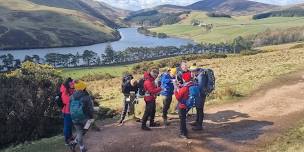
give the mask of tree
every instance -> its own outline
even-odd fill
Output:
[[[10,70],[14,67],[14,56],[13,55],[9,53],[9,54],[1,56],[1,58],[5,68],[9,71]]]
[[[112,63],[114,60],[115,56],[115,52],[110,44],[108,44],[105,50],[105,54],[102,55],[102,57],[105,63]]]
[[[32,61],[36,63],[40,63],[40,57],[37,55],[33,55],[32,57]]]
[[[52,64],[55,68],[58,63],[58,54],[56,53],[48,53],[45,57],[47,63],[51,64],[51,66]]]
[[[91,63],[96,62],[97,55],[98,54],[92,51],[86,50],[85,50],[82,56],[82,57],[85,63],[86,62],[88,67],[89,66],[90,66]]]

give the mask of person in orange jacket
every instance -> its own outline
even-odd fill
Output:
[[[149,72],[145,72],[144,75],[144,87],[145,93],[144,100],[146,104],[145,109],[145,111],[142,120],[142,127],[140,127],[144,130],[148,131],[152,130],[150,128],[146,126],[146,121],[147,123],[148,118],[150,118],[150,127],[155,127],[159,125],[154,122],[154,121],[156,109],[156,99],[157,95],[161,92],[161,88],[156,86],[155,80],[158,76],[159,74],[159,70],[157,69],[153,69]]]

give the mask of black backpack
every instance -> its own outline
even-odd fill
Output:
[[[140,96],[144,96],[145,94],[144,85],[145,79],[143,78],[141,79],[140,79],[138,83],[138,89],[139,87],[138,92],[138,93]]]
[[[127,83],[134,78],[133,75],[129,74],[127,74],[123,76],[122,81],[121,88],[123,94],[124,92],[124,88],[126,84]]]

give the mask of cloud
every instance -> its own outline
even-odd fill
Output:
[[[99,0],[97,1],[102,1],[107,3],[115,7],[127,9],[132,10],[138,10],[146,8],[150,8],[159,5],[167,4],[182,5],[188,5],[198,1],[200,0]],[[256,1],[266,3],[279,5],[283,5],[299,3],[304,2],[304,0],[250,0],[252,1]]]

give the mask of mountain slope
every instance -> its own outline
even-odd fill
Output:
[[[77,11],[59,8],[49,7],[35,4],[25,0],[0,0],[0,49],[30,48],[56,47],[67,46],[72,46],[87,45],[109,41],[118,40],[120,37],[118,32],[107,26],[98,19],[89,15]]]
[[[29,0],[32,2],[40,5],[44,5],[53,7],[62,8],[80,11],[84,13],[88,14],[100,19],[102,22],[111,27],[116,28],[123,24],[121,18],[122,18],[128,15],[129,11],[116,8],[113,7],[105,3],[97,1],[91,0]]]
[[[256,2],[245,0],[203,0],[187,6],[185,7],[192,10],[198,10],[212,12],[218,12],[236,15],[240,15],[251,14],[255,13],[272,9],[277,7],[278,6],[273,5]]]

